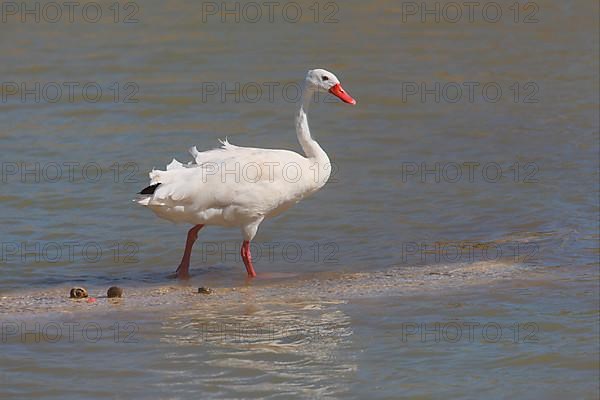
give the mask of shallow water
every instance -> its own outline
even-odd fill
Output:
[[[599,153],[598,3],[538,1],[538,10],[522,7],[516,24],[510,2],[500,2],[504,15],[494,24],[475,13],[475,20],[425,22],[393,1],[320,3],[317,24],[311,2],[297,2],[304,16],[293,24],[277,13],[273,22],[220,21],[220,14],[203,15],[202,2],[182,1],[138,3],[139,11],[120,4],[119,22],[132,11],[139,23],[114,23],[111,2],[99,2],[104,17],[96,24],[76,16],[74,23],[23,22],[11,15],[0,26],[1,111],[0,116],[2,243],[0,397],[93,398],[157,397],[282,398],[291,395],[308,398],[420,398],[437,397],[598,398],[598,381],[598,181]],[[180,259],[187,227],[168,224],[130,201],[147,183],[147,170],[166,166],[173,157],[188,162],[187,147],[212,148],[226,135],[233,144],[300,150],[293,133],[294,86],[312,66],[332,69],[359,104],[354,107],[319,97],[308,115],[312,131],[335,164],[333,177],[322,190],[276,219],[262,223],[253,252],[258,279],[247,283],[238,253],[241,237],[237,229],[203,228],[192,258],[192,281],[180,285],[168,278]],[[86,286],[98,300],[94,303],[66,299],[71,286]],[[469,82],[503,91],[496,103],[491,92],[474,91],[472,102],[465,91]],[[13,93],[13,84],[40,85],[39,103],[32,94]],[[112,284],[125,288],[125,299],[111,300],[101,297]],[[103,92],[96,103],[81,88],[91,82]],[[208,296],[195,293],[200,285],[216,289]],[[64,88],[61,101],[52,102],[56,85]],[[65,82],[79,84],[69,100]],[[420,89],[433,89],[440,83],[439,98]],[[266,83],[278,84],[269,99]],[[222,91],[240,84],[238,95]],[[461,100],[454,102],[457,85],[463,90]],[[527,15],[539,22],[523,23]]]

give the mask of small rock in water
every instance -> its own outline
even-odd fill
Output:
[[[121,298],[123,294],[123,289],[119,287],[113,286],[114,287],[110,287],[107,292],[107,297],[110,298]]]
[[[213,292],[212,289],[205,287],[201,287],[198,289],[198,293],[201,294],[211,294]]]
[[[84,288],[79,287],[75,287],[70,290],[70,298],[80,299],[82,298],[86,298],[88,297],[88,293],[86,289]]]

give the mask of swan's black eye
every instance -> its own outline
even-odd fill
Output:
[[[322,80],[324,81],[328,81],[330,79],[326,76],[322,76]]]

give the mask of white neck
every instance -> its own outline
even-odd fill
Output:
[[[329,158],[325,152],[311,136],[308,124],[307,115],[306,113],[314,92],[314,89],[309,85],[305,84],[304,86],[302,103],[298,112],[296,119],[296,131],[298,140],[307,158],[311,159],[323,166],[329,164]]]

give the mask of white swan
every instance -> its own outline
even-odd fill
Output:
[[[184,165],[174,159],[167,167],[166,171],[154,170],[150,173],[150,185],[141,191],[137,203],[148,207],[159,217],[175,222],[183,222],[195,224],[188,232],[185,250],[176,274],[177,278],[188,278],[191,251],[199,230],[205,225],[240,226],[245,239],[240,250],[249,277],[256,277],[251,258],[250,244],[263,220],[281,213],[305,197],[319,190],[329,178],[331,167],[328,156],[310,134],[306,112],[315,92],[320,91],[332,93],[346,103],[356,104],[355,100],[343,89],[335,75],[323,69],[309,70],[305,80],[302,103],[296,117],[296,131],[299,142],[306,156],[287,150],[239,147],[222,140],[222,148],[199,152],[194,146],[189,150],[196,162]]]

